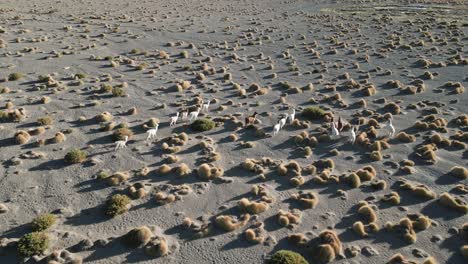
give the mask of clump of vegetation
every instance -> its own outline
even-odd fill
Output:
[[[100,114],[95,117],[95,119],[99,122],[110,122],[113,118],[112,114],[108,112],[104,112]]]
[[[267,262],[267,264],[308,264],[309,262],[300,254],[293,251],[287,250],[279,250],[271,256],[271,257]]]
[[[78,73],[74,75],[74,78],[77,79],[83,79],[87,77],[88,76],[84,73]]]
[[[467,179],[468,177],[468,169],[460,166],[454,166],[456,167],[452,167],[451,171],[450,169],[450,174],[455,177],[462,179]]]
[[[18,251],[21,255],[29,257],[34,255],[43,253],[48,247],[49,245],[49,238],[46,233],[40,232],[33,232],[23,236],[18,242],[17,249]]]
[[[11,73],[10,75],[9,73],[8,80],[11,81],[15,81],[20,79],[24,76],[23,75],[22,73]]]
[[[106,178],[105,179],[107,184],[111,186],[116,186],[122,183],[127,181],[130,176],[129,176],[128,172],[116,172],[116,173]]]
[[[105,212],[106,215],[113,217],[124,213],[128,211],[128,206],[131,202],[130,198],[126,195],[117,194],[112,196],[110,200],[107,202],[107,206]]]
[[[215,122],[211,120],[207,119],[197,119],[199,120],[195,120],[191,125],[191,129],[202,132],[203,131],[207,131],[213,129],[215,126]]]
[[[48,140],[49,141],[53,143],[60,143],[65,141],[66,139],[66,138],[65,134],[61,132],[57,132],[54,137]]]
[[[65,161],[72,164],[81,163],[85,161],[87,157],[87,153],[79,149],[74,149],[70,151],[65,155]]]
[[[324,117],[325,113],[326,112],[322,109],[318,107],[308,107],[302,111],[302,116],[310,120],[318,120]]]
[[[49,116],[43,116],[45,117],[41,117],[37,119],[38,124],[43,125],[51,125],[53,123],[53,119]]]
[[[241,219],[238,219],[232,216],[228,215],[220,215],[215,218],[215,221],[216,225],[225,231],[230,232],[235,230],[246,225],[250,219],[250,214],[246,214],[242,216],[241,215]]]
[[[21,130],[19,130],[19,131],[15,133],[15,141],[19,144],[21,145],[25,144],[29,141],[31,137],[29,133],[25,131]]]
[[[135,228],[128,232],[123,238],[123,242],[127,245],[131,247],[136,247],[147,244],[153,235],[153,234],[149,228],[145,226]]]
[[[112,89],[112,95],[115,97],[122,97],[126,96],[126,94],[125,90],[119,87],[115,87],[113,88]]]
[[[52,214],[47,213],[39,216],[34,219],[31,224],[33,230],[38,232],[46,230],[53,225],[56,221],[56,216]]]
[[[112,136],[115,141],[124,140],[126,135],[127,136],[129,137],[127,138],[131,138],[133,135],[133,131],[128,128],[124,127],[117,129],[113,134]]]

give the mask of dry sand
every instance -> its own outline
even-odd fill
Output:
[[[53,213],[58,221],[45,231],[50,240],[47,250],[28,261],[45,261],[52,252],[66,250],[83,263],[262,263],[276,250],[289,249],[300,253],[311,263],[317,263],[321,232],[328,229],[337,233],[342,245],[333,263],[385,263],[398,252],[408,260],[421,263],[431,256],[439,263],[466,263],[460,247],[467,244],[467,175],[449,173],[454,166],[467,167],[468,53],[468,7],[461,1],[416,1],[324,1],[292,1],[258,0],[254,1],[200,0],[151,1],[1,0],[0,6],[0,156],[0,263],[17,263],[26,259],[17,253],[17,240],[31,231],[31,221],[40,214]],[[202,111],[198,117],[216,120],[216,128],[197,133],[179,119],[174,128],[168,125],[175,112],[194,111],[202,101],[210,101],[209,112]],[[116,151],[112,131],[105,131],[95,116],[108,111],[116,125],[126,123],[134,134],[123,149]],[[128,211],[113,218],[105,215],[106,202],[115,194],[131,195],[130,186],[145,189],[144,197],[132,199]],[[134,249],[122,243],[128,230],[147,225],[155,239]],[[68,151],[77,148],[89,154],[84,162],[70,165],[63,160]],[[321,107],[328,115],[318,120],[309,121],[300,113],[310,106]],[[112,174],[122,172],[129,178],[111,186],[97,176],[102,171]],[[341,136],[329,139],[331,115],[345,123]],[[276,135],[271,136],[276,122],[296,109],[295,124],[287,123]],[[156,140],[146,142],[147,120],[157,118],[159,122]],[[289,211],[301,216],[298,224],[281,225],[278,215]],[[360,127],[355,145],[348,142],[350,124]],[[145,253],[152,244],[166,256],[152,256]],[[203,163],[209,163],[212,178],[196,169]],[[244,127],[244,118],[259,113],[253,126]],[[392,116],[396,134],[390,138],[387,121]],[[159,167],[172,160],[170,173],[162,174]],[[39,125],[38,118],[51,116],[50,124]],[[255,159],[256,165],[248,168],[241,166],[248,159]],[[393,192],[397,193],[401,201],[384,199]],[[327,169],[323,167],[325,159],[331,159],[335,166]],[[111,88],[126,95],[121,97],[111,95]],[[367,235],[358,235],[361,220]],[[422,225],[423,215],[431,219],[428,226]],[[188,139],[180,139],[172,133],[188,134]],[[450,198],[458,198],[459,206],[454,208]],[[161,239],[167,245],[168,253],[159,246]],[[231,216],[237,224],[223,222]],[[359,169],[374,167],[371,174]],[[306,145],[313,153],[305,157]],[[252,241],[252,234],[260,236],[257,242]],[[150,172],[144,176],[139,171],[144,168]],[[188,168],[175,169],[184,162]]]

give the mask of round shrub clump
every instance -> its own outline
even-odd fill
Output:
[[[128,211],[128,206],[131,202],[130,198],[126,195],[117,194],[112,196],[110,200],[107,202],[107,206],[105,212],[106,215],[113,217],[124,213]]]
[[[318,107],[307,107],[309,108],[305,108],[302,112],[302,116],[310,120],[318,120],[323,118],[325,114],[325,111],[322,109]]]
[[[127,136],[129,137],[127,138],[131,138],[133,136],[133,132],[129,128],[123,127],[118,129],[113,133],[113,135],[112,136],[115,141],[124,140],[126,135]]]
[[[149,228],[145,226],[135,228],[130,231],[123,237],[123,241],[127,246],[134,247],[134,248],[139,246],[144,245],[149,242],[153,234]]]
[[[9,74],[8,79],[10,81],[15,81],[20,79],[24,76],[23,75],[22,73],[16,73],[18,72]]]
[[[31,224],[33,230],[39,232],[39,231],[43,231],[47,229],[53,225],[56,221],[56,216],[52,214],[46,213],[48,214],[43,214],[37,217],[33,220]]]
[[[126,94],[125,90],[119,87],[115,87],[113,88],[112,89],[112,93],[114,97],[122,97],[126,96]]]
[[[48,247],[49,245],[49,238],[46,233],[40,232],[33,232],[23,236],[18,242],[17,249],[19,253],[20,254],[24,256],[29,257],[34,255],[43,253]]]
[[[85,161],[87,157],[87,153],[79,149],[74,149],[70,151],[65,155],[65,161],[72,164],[81,163]]]
[[[271,257],[267,262],[267,264],[309,264],[309,263],[301,254],[288,250],[279,250],[271,256]]]
[[[195,120],[191,125],[191,129],[193,130],[202,132],[203,131],[207,131],[213,129],[215,126],[215,122],[211,120],[207,119],[197,119],[199,120]]]

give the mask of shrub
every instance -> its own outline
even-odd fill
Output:
[[[49,116],[43,116],[45,117],[41,117],[37,119],[37,122],[41,125],[51,125],[53,123],[53,119]]]
[[[49,244],[49,238],[46,233],[40,232],[33,232],[23,236],[18,242],[17,249],[20,254],[28,257],[32,256],[36,254],[40,254],[46,250],[48,248]]]
[[[292,251],[286,250],[279,250],[271,256],[271,257],[267,262],[267,264],[308,264],[308,261],[304,259],[304,257],[298,253]]]
[[[75,164],[76,163],[81,163],[85,161],[87,157],[87,156],[86,152],[83,151],[78,149],[74,149],[70,151],[65,155],[65,161],[69,163]]]
[[[122,97],[126,96],[126,93],[124,89],[117,87],[116,87],[112,89],[112,93],[114,97]]]
[[[18,144],[22,145],[27,143],[30,139],[31,138],[29,133],[25,131],[21,130],[19,130],[19,131],[15,133],[15,140]]]
[[[310,120],[317,120],[323,118],[324,114],[325,116],[325,111],[322,109],[318,107],[308,107],[302,111],[302,116]]]
[[[19,73],[11,73],[10,75],[9,73],[8,80],[11,81],[15,81],[21,79],[23,76],[23,74]]]
[[[195,130],[196,131],[207,131],[213,129],[215,126],[215,122],[211,120],[207,119],[197,119],[199,120],[195,120],[191,125],[191,129]]]
[[[31,224],[33,230],[38,232],[43,231],[47,229],[53,225],[56,221],[56,216],[52,214],[46,213],[48,214],[43,214],[37,217],[33,220]]]
[[[132,247],[136,247],[147,244],[151,238],[153,234],[149,228],[145,226],[143,226],[130,230],[123,238],[123,242],[128,246]]]
[[[113,217],[124,213],[128,211],[128,207],[127,207],[130,203],[130,198],[126,195],[117,194],[112,196],[110,200],[107,202],[107,206],[105,212],[106,215]]]
[[[87,75],[84,73],[78,73],[74,75],[74,78],[82,79],[86,78]]]
[[[133,136],[133,132],[129,129],[125,127],[124,127],[117,129],[113,134],[112,136],[115,141],[122,140],[126,139],[125,138],[125,136],[129,136],[127,137],[130,138]]]

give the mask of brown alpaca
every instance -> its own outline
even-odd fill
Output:
[[[247,126],[255,123],[258,113],[256,112],[254,112],[254,114],[245,118],[245,126]]]

